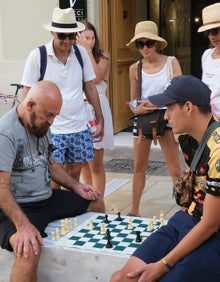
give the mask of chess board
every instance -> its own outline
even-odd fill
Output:
[[[53,245],[65,247],[70,248],[80,248],[84,249],[89,250],[114,253],[119,253],[124,254],[131,255],[135,250],[141,243],[136,241],[137,236],[136,231],[140,231],[140,236],[142,241],[147,239],[151,233],[155,232],[161,225],[161,219],[140,218],[136,217],[121,216],[120,222],[117,215],[108,215],[108,223],[105,223],[106,230],[109,229],[110,233],[110,240],[112,247],[107,249],[106,245],[108,240],[106,234],[100,234],[102,224],[106,219],[104,214],[97,214],[95,215],[76,227],[72,227],[72,229],[66,234],[56,239],[51,240],[51,236],[52,235],[48,234],[51,241],[53,241]],[[132,229],[128,229],[128,225],[131,220]],[[166,223],[162,218],[162,225]],[[90,226],[92,221],[92,227]]]

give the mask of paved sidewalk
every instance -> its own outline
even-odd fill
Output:
[[[152,145],[149,161],[150,164],[155,163],[156,164],[155,169],[151,170],[150,175],[146,174],[147,179],[144,191],[142,196],[141,203],[140,213],[142,217],[151,217],[155,216],[159,217],[161,211],[163,211],[167,220],[179,208],[175,203],[175,201],[172,196],[172,182],[166,167],[163,155],[159,146]],[[133,160],[132,137],[131,132],[122,132],[115,135],[115,149],[111,151],[106,150],[105,157],[105,163],[111,163],[112,160],[119,160],[119,164],[116,168],[112,167],[112,171],[106,173],[107,179],[107,183],[115,182],[116,183],[121,181],[123,183],[120,188],[113,192],[105,198],[106,206],[106,213],[117,213],[119,210],[122,214],[126,215],[129,210],[131,196],[132,176],[132,170],[128,173],[123,173],[124,167],[119,168],[121,162],[125,167],[126,159],[128,164]],[[180,151],[181,163],[183,167],[184,162]],[[158,163],[160,167],[156,167]]]

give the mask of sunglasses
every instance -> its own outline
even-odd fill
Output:
[[[220,30],[220,28],[218,27],[216,28],[210,29],[203,32],[203,33],[205,36],[209,36],[210,34],[214,35],[218,35],[218,34]]]
[[[136,41],[135,43],[137,48],[139,49],[143,49],[145,45],[147,48],[151,48],[155,46],[155,41],[153,40],[149,40],[145,42],[141,41]]]
[[[71,33],[67,34],[63,33],[57,33],[57,36],[59,40],[65,40],[67,38],[70,40],[76,39],[76,33]]]

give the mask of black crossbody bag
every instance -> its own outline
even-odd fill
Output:
[[[157,144],[157,137],[162,137],[164,134],[166,129],[167,121],[168,120],[164,120],[165,109],[161,109],[159,110],[155,110],[154,112],[146,114],[134,116],[135,120],[137,124],[138,133],[139,137],[143,136],[154,141],[154,144]],[[142,77],[141,73],[142,69],[142,64],[141,59],[138,63],[137,71],[138,83],[138,90],[139,96],[141,99],[141,89]]]

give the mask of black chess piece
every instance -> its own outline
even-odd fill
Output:
[[[113,246],[110,240],[110,236],[107,240],[106,246],[104,247],[108,248],[112,248]]]
[[[140,231],[136,231],[136,237],[135,241],[139,243],[142,241],[140,234],[141,232]]]
[[[106,231],[106,237],[107,239],[111,239],[110,230],[108,228]]]
[[[118,213],[118,218],[117,216],[116,221],[122,221],[122,219],[119,211]]]
[[[109,223],[108,216],[109,215],[105,215],[105,218],[103,222],[105,223]]]

